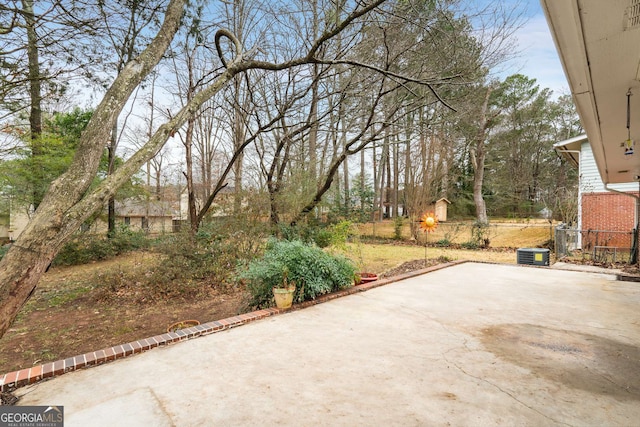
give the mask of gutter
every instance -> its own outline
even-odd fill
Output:
[[[561,155],[561,153],[578,153],[578,157],[577,161],[573,156],[566,156],[567,160],[571,164],[575,167],[579,167],[581,156],[581,150],[573,150],[567,149],[560,147],[554,147],[554,149],[558,155]]]
[[[610,188],[608,183],[604,183],[604,186],[605,190],[616,193],[634,198],[636,201],[636,208],[638,208],[638,207],[640,203],[640,196],[631,193],[625,192],[611,188]],[[636,210],[636,227],[638,224],[638,220],[640,219],[638,215],[638,209],[637,209]],[[639,179],[638,184],[639,184],[639,188],[638,190],[640,195],[640,175],[635,178]]]

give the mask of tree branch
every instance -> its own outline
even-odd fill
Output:
[[[241,57],[243,54],[243,48],[241,43],[239,39],[230,31],[226,29],[219,29],[215,34],[214,40],[216,49],[218,56],[222,63],[225,68],[228,68],[227,63],[221,48],[220,42],[222,38],[226,38],[230,40],[234,45],[236,52],[236,57]]]

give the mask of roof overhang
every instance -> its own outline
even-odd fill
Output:
[[[540,0],[559,54],[579,116],[588,137],[603,183],[619,183],[635,181],[640,175],[640,0]],[[628,139],[627,130],[627,92],[632,94],[630,101],[630,123],[631,139],[639,142],[634,148],[634,154],[625,154],[624,142]]]
[[[579,166],[582,143],[588,141],[587,135],[583,134],[557,143],[553,145],[553,147],[559,155],[563,157],[571,164],[576,167]]]

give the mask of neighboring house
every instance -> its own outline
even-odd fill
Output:
[[[136,231],[142,230],[152,233],[166,233],[174,231],[175,220],[179,219],[179,212],[170,203],[166,201],[141,198],[131,198],[123,201],[116,201],[115,207],[116,217],[116,224],[123,224]]]
[[[631,233],[636,226],[636,201],[634,196],[639,195],[639,183],[635,182],[605,185],[601,179],[591,147],[586,134],[554,144],[554,148],[559,153],[579,170],[578,219],[578,229],[582,231],[581,235],[583,248],[590,248],[596,245],[630,248],[631,243]],[[629,162],[634,162],[633,156],[629,156]],[[597,231],[599,241],[595,241]]]
[[[150,233],[158,233],[163,234],[177,231],[176,223],[179,223],[179,211],[177,208],[177,203],[173,204],[169,201],[150,199],[148,200],[144,197],[135,197],[115,202],[115,219],[116,227],[122,226],[126,226],[133,231],[144,231]],[[104,234],[108,231],[107,216],[107,208],[105,206],[100,217],[90,225],[82,228],[82,231],[91,234]]]
[[[221,217],[230,215],[233,205],[233,200],[235,192],[233,187],[226,186],[220,190],[208,211],[208,215],[215,217]],[[188,194],[186,186],[180,194],[180,205],[179,218],[182,222],[186,222],[189,220],[188,199]],[[206,200],[199,195],[204,194],[204,191],[202,185],[196,185],[195,187],[196,197],[196,210],[199,212]]]
[[[180,214],[179,210],[168,201],[148,200],[144,198],[132,198],[122,201],[116,201],[116,225],[127,225],[131,229],[137,231],[143,230],[150,233],[166,233],[176,231],[176,226],[179,222]],[[26,226],[30,219],[25,208],[10,204],[8,200],[0,199],[0,242],[16,240]],[[83,230],[92,233],[105,233],[107,229],[107,222],[101,218],[96,221],[89,227]]]
[[[23,231],[30,219],[26,207],[13,203],[10,197],[2,197],[0,200],[0,244],[7,241],[11,242],[17,239],[17,238]]]

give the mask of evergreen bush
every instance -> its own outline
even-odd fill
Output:
[[[239,279],[245,281],[251,296],[250,306],[257,308],[264,308],[272,305],[272,288],[280,284],[285,270],[290,281],[297,285],[293,301],[298,302],[314,299],[322,295],[352,286],[355,273],[355,266],[347,257],[330,255],[318,247],[306,244],[300,241],[292,241],[269,239],[266,250],[263,256],[250,262],[247,267],[238,272]]]
[[[441,239],[436,242],[435,245],[439,247],[449,247],[451,246],[451,242],[448,239],[444,238],[445,239]]]
[[[402,229],[404,221],[402,216],[396,216],[393,221],[394,227],[394,239],[397,240],[401,240],[402,238]]]

